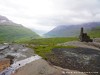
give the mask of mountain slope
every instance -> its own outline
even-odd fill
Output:
[[[94,37],[99,37],[100,39],[100,26],[96,27],[95,27],[91,29],[88,33],[90,36],[96,38]]]
[[[14,41],[22,39],[32,39],[41,37],[34,32],[27,28],[26,28],[23,26],[19,24],[14,23],[5,17],[4,16],[0,16],[0,41]]]
[[[80,28],[83,27],[84,27],[85,30],[83,31],[91,33],[88,31],[94,31],[90,29],[92,29],[96,27],[100,26],[100,22],[88,22],[90,23],[85,23],[78,25],[68,25],[70,26],[62,25],[55,28],[49,32],[44,35],[47,37],[69,37],[78,36],[80,32]]]

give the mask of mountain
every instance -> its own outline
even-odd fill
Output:
[[[25,27],[20,24],[17,24],[11,21],[7,18],[3,16],[0,16],[0,41],[14,41],[24,39],[29,39],[40,38],[40,36],[31,30]]]
[[[43,35],[46,37],[71,37],[78,36],[80,32],[80,28],[83,27],[84,27],[84,31],[87,32],[89,32],[89,35],[91,32],[91,35],[92,35],[91,31],[92,32],[94,30],[92,29],[100,26],[100,22],[88,22],[90,23],[86,23],[75,25],[62,25],[58,26],[49,32]],[[99,30],[99,32],[100,32],[100,31]]]

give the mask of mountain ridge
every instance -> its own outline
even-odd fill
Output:
[[[91,31],[91,29],[96,27],[100,26],[100,22],[87,22],[89,23],[85,23],[76,25],[75,24],[66,26],[67,25],[61,25],[56,27],[50,31],[43,35],[46,37],[75,37],[79,35],[80,29],[82,27],[83,27],[85,32]]]
[[[40,36],[38,34],[31,30],[27,28],[20,24],[15,23],[10,20],[4,16],[1,16],[0,14],[0,41],[14,41],[22,39],[33,39],[40,38]]]

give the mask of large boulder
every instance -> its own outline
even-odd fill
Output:
[[[55,65],[60,66],[64,68],[73,69],[71,70],[76,70],[84,72],[99,72],[100,70],[100,51],[92,49],[86,48],[54,48],[52,51],[54,52],[52,54],[48,56],[50,62],[54,64]],[[94,75],[93,73],[90,73],[90,75]],[[95,75],[100,75],[100,73],[96,74]]]

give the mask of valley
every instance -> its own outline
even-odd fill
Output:
[[[72,25],[68,26],[62,25],[58,27],[54,28],[54,29],[47,33],[42,36],[39,35],[35,32],[28,28],[27,28],[20,24],[17,24],[15,23],[3,16],[0,16],[1,17],[0,22],[0,65],[0,75],[81,75],[99,75],[100,65],[99,66],[100,60],[99,62],[100,56],[100,22],[93,22],[85,23],[81,25]],[[81,27],[85,28],[84,29],[84,32],[83,32]],[[78,37],[81,35],[81,38]],[[91,40],[91,41],[88,40],[92,39]],[[80,31],[81,28],[81,33]],[[82,41],[80,40],[83,39]]]

